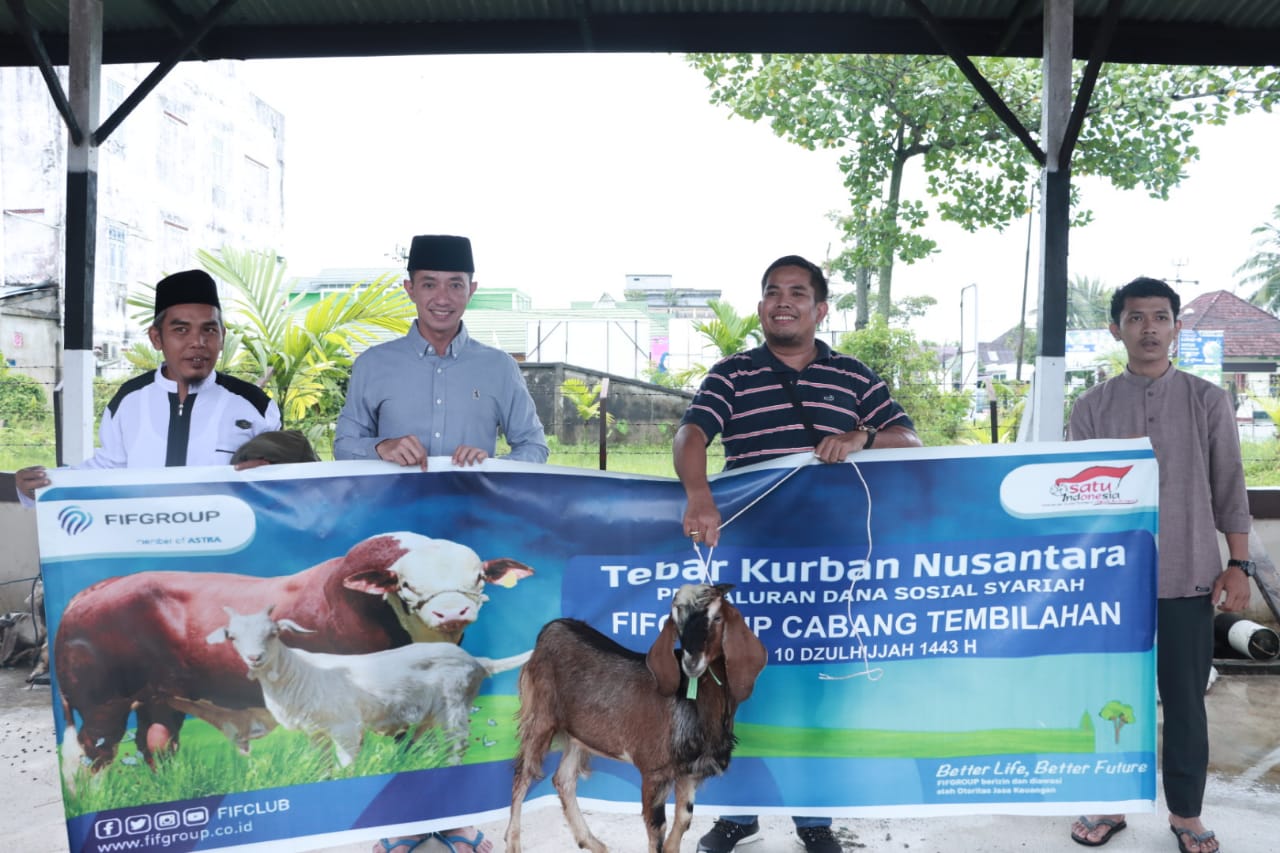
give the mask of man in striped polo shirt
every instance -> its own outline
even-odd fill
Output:
[[[827,282],[819,266],[795,254],[774,261],[764,272],[758,309],[765,345],[723,359],[710,370],[682,419],[673,447],[675,468],[688,497],[683,526],[687,535],[712,547],[718,543],[721,518],[707,479],[707,445],[719,434],[725,447],[725,470],[789,454],[812,453],[825,463],[843,463],[852,453],[872,447],[921,447],[910,418],[892,397],[884,381],[858,359],[834,351],[816,336],[816,329],[827,313]],[[699,853],[726,853],[741,841],[759,833],[756,816],[723,816],[699,842]],[[795,817],[797,834],[808,853],[838,853],[842,849],[830,830],[831,818]]]

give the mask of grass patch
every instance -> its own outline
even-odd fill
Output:
[[[1267,487],[1280,485],[1280,441],[1273,439],[1259,442],[1242,442],[1241,451],[1245,472],[1246,482],[1249,487]]]
[[[1093,731],[1082,728],[1070,729],[1004,729],[963,732],[910,732],[886,730],[827,729],[815,728],[779,728],[757,724],[739,723],[734,726],[739,743],[734,756],[769,757],[893,758],[945,758],[1014,753],[1095,753],[1095,737]]]
[[[356,761],[344,768],[339,766],[331,743],[326,739],[315,743],[301,732],[277,728],[264,737],[251,742],[251,753],[245,757],[217,729],[200,720],[189,718],[181,732],[181,749],[158,760],[153,772],[138,755],[131,730],[122,741],[116,761],[92,777],[86,768],[78,769],[73,790],[63,790],[68,817],[105,810],[312,783],[319,781],[381,775],[447,766],[451,750],[436,728],[411,743],[398,743],[394,738],[368,733]],[[463,765],[512,760],[517,748],[515,714],[518,698],[507,694],[477,697]]]
[[[16,471],[22,468],[34,465],[44,465],[52,467],[56,453],[53,426],[10,423],[5,423],[0,431],[0,471]]]
[[[612,472],[647,475],[675,478],[671,444],[664,443],[651,445],[629,444],[610,445],[606,459],[607,470]],[[599,449],[596,444],[562,445],[556,442],[550,442],[550,464],[571,467],[599,470]],[[717,438],[708,448],[708,472],[719,472],[723,467],[723,446]],[[498,451],[500,455],[505,452],[501,446]]]

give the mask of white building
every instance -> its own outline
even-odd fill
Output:
[[[236,62],[180,63],[127,117],[99,148],[94,298],[94,346],[101,371],[117,364],[120,351],[145,334],[125,300],[141,284],[152,285],[167,273],[198,266],[196,251],[229,245],[246,250],[278,247],[283,233],[283,115],[250,92],[236,76]],[[0,211],[0,314],[7,315],[5,292],[63,282],[67,131],[37,68],[8,67],[0,73]],[[35,326],[49,321],[32,317],[3,316],[0,350],[17,367],[43,381],[52,381],[57,352],[31,343],[61,338]],[[100,123],[106,120],[151,70],[151,65],[106,65],[102,70]]]

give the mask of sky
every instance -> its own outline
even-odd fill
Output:
[[[417,233],[455,233],[472,238],[480,287],[514,287],[531,295],[535,308],[557,308],[606,293],[621,299],[626,275],[671,275],[675,286],[717,290],[740,311],[755,310],[763,268],[780,255],[800,254],[820,262],[840,252],[840,234],[829,217],[847,204],[836,152],[805,150],[709,101],[706,79],[680,56],[579,54],[254,61],[240,63],[237,72],[252,90],[285,115],[285,254],[291,276],[313,275],[323,268],[397,265],[395,254]],[[1280,171],[1271,153],[1280,150],[1280,115],[1256,114],[1196,132],[1202,155],[1166,203],[1098,181],[1081,181],[1083,198],[1096,220],[1071,234],[1069,273],[1097,278],[1111,288],[1142,274],[1176,280],[1185,300],[1215,289],[1236,290],[1236,270],[1257,245],[1251,230],[1269,220],[1280,201]],[[960,336],[961,290],[985,341],[1018,324],[1028,245],[1026,219],[998,232],[969,233],[934,218],[928,231],[939,247],[930,259],[894,269],[894,297],[931,294],[940,303],[912,326],[923,339],[954,343]],[[1038,287],[1038,220],[1033,225],[1027,304],[1034,309]]]

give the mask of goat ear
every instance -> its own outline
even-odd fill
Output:
[[[299,633],[314,633],[314,630],[305,628],[292,620],[287,618],[282,618],[275,623],[281,628]]]
[[[658,692],[665,696],[674,695],[679,688],[680,670],[675,654],[675,644],[677,637],[674,619],[669,617],[648,653],[646,659],[647,666],[656,679]]]
[[[751,630],[740,612],[724,601],[720,610],[725,625],[722,643],[726,665],[726,677],[731,696],[739,703],[745,701],[752,693],[755,681],[767,663],[767,651],[762,643]]]
[[[216,629],[206,636],[206,643],[209,645],[215,645],[227,640],[227,632],[225,627],[221,627]]]

